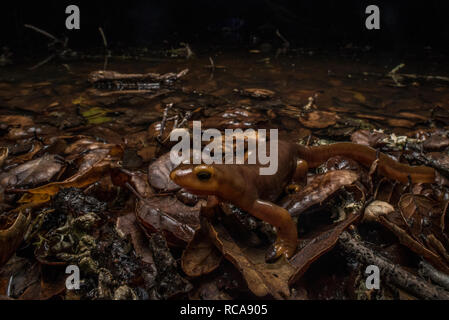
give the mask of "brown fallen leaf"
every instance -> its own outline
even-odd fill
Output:
[[[25,215],[20,212],[15,222],[8,229],[4,230],[0,230],[0,267],[9,260],[12,254],[14,253],[21,243],[26,232],[31,219],[31,215]]]
[[[114,161],[103,160],[86,170],[78,173],[69,178],[64,181],[51,183],[37,188],[24,190],[20,189],[14,190],[18,192],[26,192],[18,202],[24,205],[23,207],[33,206],[41,204],[51,200],[51,197],[57,194],[60,189],[73,187],[78,188],[83,188],[100,180],[104,175],[108,173],[110,169],[118,166],[118,162]]]
[[[142,258],[142,261],[152,266],[154,262],[152,253],[148,246],[148,242],[143,232],[137,223],[136,218],[134,213],[130,213],[123,216],[118,217],[116,223],[116,228],[117,232],[121,237],[125,238],[129,236],[138,257]]]
[[[351,185],[359,179],[359,174],[353,171],[347,170],[337,170],[335,171],[330,171],[322,175],[316,176],[313,181],[309,184],[297,194],[288,195],[282,202],[282,206],[289,211],[292,216],[298,216],[312,206],[323,202],[343,187]]]
[[[121,145],[101,143],[90,139],[85,138],[77,141],[71,145],[66,148],[65,152],[67,155],[66,160],[74,162],[77,166],[79,171],[87,170],[100,161],[104,159],[115,160],[119,160],[122,158],[124,151]]]
[[[309,128],[323,129],[324,128],[335,125],[339,117],[335,112],[321,111],[313,111],[299,117],[300,123]]]
[[[202,121],[202,128],[206,129],[209,128],[214,128],[224,130],[224,129],[247,128],[253,127],[258,124],[268,120],[263,115],[258,112],[246,109],[240,108],[231,108],[216,114],[213,114]],[[193,127],[191,125],[191,130]]]
[[[436,134],[432,134],[431,136],[426,139],[423,143],[423,147],[425,150],[432,151],[438,151],[448,147],[449,145],[449,138],[446,136]]]
[[[29,161],[10,170],[1,174],[0,175],[0,185],[4,188],[15,188],[32,185],[35,185],[47,182],[57,175],[65,165],[56,156],[47,154],[37,159]]]
[[[363,219],[363,221],[375,222],[379,222],[379,217],[383,215],[387,215],[392,212],[394,212],[394,207],[390,204],[386,202],[376,200],[372,202],[365,208]]]
[[[6,147],[1,147],[0,150],[0,168],[2,168],[4,163],[8,156],[9,152],[8,148]]]
[[[291,258],[289,262],[295,269],[294,273],[290,276],[289,281],[290,285],[298,281],[307,270],[311,264],[324,254],[332,249],[336,244],[341,233],[348,227],[360,218],[360,214],[349,214],[346,219],[335,225],[326,226],[321,230],[314,232],[306,238],[300,239],[299,250],[297,254]]]
[[[125,188],[129,185],[143,198],[148,198],[156,194],[149,184],[147,174],[139,171],[134,172],[121,168],[113,168],[111,171],[111,178],[114,185],[119,186]]]
[[[434,252],[430,250],[414,239],[403,229],[398,226],[394,223],[389,221],[387,217],[383,216],[379,218],[382,225],[386,227],[396,235],[401,243],[407,247],[412,251],[421,256],[430,262],[434,266],[438,269],[444,272],[449,274],[449,268],[446,263],[439,255]]]
[[[205,230],[216,246],[221,251],[225,258],[229,260],[242,274],[251,292],[258,297],[265,297],[270,296],[276,299],[285,299],[290,296],[290,292],[288,284],[288,280],[295,270],[287,261],[284,256],[276,262],[268,265],[265,261],[266,250],[258,248],[248,248],[241,246],[233,239],[222,225],[213,225],[205,221],[204,226]]]
[[[374,148],[376,148],[380,147],[384,144],[382,141],[383,139],[388,137],[388,135],[384,133],[380,132],[373,131],[367,130],[358,130],[351,135],[351,141],[354,143],[370,146]]]
[[[31,117],[26,116],[14,115],[0,115],[0,122],[1,122],[5,123],[11,126],[18,126],[23,127],[28,126],[32,126],[34,123]]]
[[[381,224],[393,232],[398,238],[400,242],[414,252],[428,260],[433,266],[442,271],[449,273],[449,255],[448,251],[449,245],[449,240],[445,230],[445,213],[448,206],[426,196],[414,194],[404,194],[399,201],[398,205],[399,211],[391,212],[387,215],[382,215],[378,218]]]
[[[148,171],[148,178],[151,186],[157,189],[167,191],[175,191],[181,188],[170,179],[170,173],[176,166],[171,162],[170,157],[170,151],[160,157],[149,166]]]
[[[189,277],[197,277],[214,271],[220,264],[222,260],[222,255],[210,240],[208,236],[202,229],[197,229],[194,236],[187,246],[182,255],[181,264],[183,270]]]

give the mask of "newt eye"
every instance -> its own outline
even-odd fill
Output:
[[[200,181],[206,181],[210,179],[211,177],[211,173],[208,171],[203,170],[198,172],[197,173],[196,175],[197,177]]]

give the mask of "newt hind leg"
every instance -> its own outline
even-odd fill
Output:
[[[288,258],[292,257],[296,250],[298,241],[297,231],[297,227],[295,223],[287,210],[272,203],[260,200],[256,200],[253,205],[249,213],[258,218],[276,227],[277,229],[277,237],[276,241],[267,253],[266,258],[266,262],[273,262],[283,255]]]

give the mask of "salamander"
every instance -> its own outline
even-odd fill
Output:
[[[279,140],[278,145],[278,171],[273,175],[259,175],[260,164],[219,164],[205,165],[181,164],[170,173],[171,179],[177,184],[194,194],[214,196],[218,201],[228,201],[258,218],[269,223],[277,228],[277,239],[267,254],[267,261],[274,261],[283,254],[288,258],[294,254],[297,246],[297,227],[287,210],[274,203],[291,182],[299,181],[305,177],[309,168],[315,168],[333,156],[344,156],[352,159],[367,167],[371,166],[374,161],[378,158],[377,169],[378,173],[392,179],[405,183],[431,183],[435,181],[435,170],[429,167],[421,166],[411,166],[400,163],[368,146],[345,142],[319,146],[312,146],[308,147]]]

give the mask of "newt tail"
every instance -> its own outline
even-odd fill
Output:
[[[370,167],[373,162],[378,158],[379,160],[377,167],[378,173],[388,178],[399,181],[403,183],[408,183],[410,178],[412,183],[435,183],[435,169],[424,166],[412,166],[398,162],[383,153],[379,153],[371,147],[358,144],[346,142],[341,142],[328,145],[307,147],[302,145],[297,145],[297,150],[299,158],[304,159],[308,164],[309,168],[314,168],[320,165],[328,159],[334,156],[342,156],[350,158],[360,163],[366,167]]]

